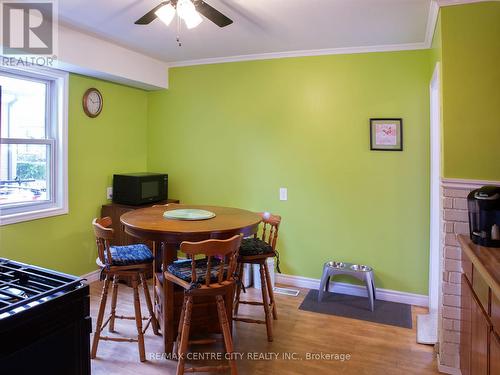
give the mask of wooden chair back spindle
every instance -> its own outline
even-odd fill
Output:
[[[207,257],[207,268],[205,278],[205,287],[216,286],[213,284],[221,284],[225,281],[231,281],[236,267],[236,255],[241,243],[242,235],[236,235],[231,238],[226,240],[211,239],[199,242],[182,242],[180,246],[180,251],[186,254],[187,257],[191,259],[191,283],[197,283],[196,264],[196,256],[202,255]],[[214,283],[210,280],[213,267],[217,267],[217,281]],[[218,256],[221,260],[217,265],[212,265],[212,260]],[[224,272],[227,263],[227,272]]]
[[[268,244],[275,250],[278,237],[278,232],[281,221],[281,216],[267,213],[262,213],[262,212],[258,214],[262,217],[263,228],[262,231],[261,239]],[[265,237],[267,233],[267,238]]]

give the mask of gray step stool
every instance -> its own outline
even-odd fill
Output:
[[[318,302],[321,302],[325,291],[329,291],[330,278],[336,275],[350,275],[364,282],[366,286],[371,311],[374,311],[374,301],[376,298],[376,292],[374,280],[373,270],[370,266],[341,262],[332,261],[324,263],[323,272],[321,279],[318,296]]]

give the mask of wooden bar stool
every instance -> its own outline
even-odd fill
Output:
[[[272,284],[267,263],[268,258],[277,256],[276,248],[279,226],[281,222],[281,216],[267,213],[260,213],[263,222],[261,237],[256,233],[253,238],[247,238],[243,239],[239,252],[237,260],[238,261],[236,274],[239,280],[243,280],[244,264],[258,264],[260,273],[262,298],[262,302],[240,300],[242,286],[241,282],[237,284],[234,307],[234,316],[238,315],[239,304],[245,304],[263,306],[265,315],[265,320],[260,320],[238,317],[234,317],[232,320],[250,323],[266,324],[268,341],[273,342],[272,319],[276,320],[278,319]],[[258,276],[254,275],[254,278]]]
[[[227,240],[209,240],[198,242],[182,242],[179,249],[187,256],[187,260],[179,260],[168,266],[164,274],[166,279],[184,288],[184,301],[179,323],[177,342],[179,360],[176,374],[181,375],[187,372],[205,372],[230,370],[231,375],[237,375],[237,369],[233,354],[233,345],[230,326],[226,312],[226,308],[223,296],[230,293],[232,298],[232,292],[235,282],[233,275],[236,268],[236,253],[241,243],[242,235],[237,235]],[[210,342],[212,340],[189,340],[190,328],[193,305],[193,299],[201,296],[214,296],[217,304],[218,317],[222,332],[229,365],[221,366],[210,366],[185,368],[185,358],[189,344],[198,344]],[[206,257],[203,259],[197,259],[201,255]]]
[[[147,283],[144,275],[149,265],[153,260],[153,256],[150,250],[146,245],[138,244],[123,246],[110,246],[110,242],[113,238],[114,231],[111,227],[112,221],[108,216],[101,219],[94,219],[92,223],[97,242],[98,256],[96,262],[101,268],[102,275],[105,277],[92,347],[91,354],[93,360],[96,356],[99,340],[104,340],[122,342],[138,342],[140,361],[145,362],[144,334],[151,323],[154,334],[158,336],[158,323],[155,317]],[[116,315],[116,310],[118,286],[120,276],[131,276],[132,282],[135,316],[122,316]],[[114,332],[115,319],[122,319],[135,320],[138,334],[136,338],[125,338],[102,336],[101,333],[109,323],[109,332]],[[142,283],[145,297],[150,316],[148,318],[142,317],[138,286]],[[103,321],[111,278],[112,280],[111,313],[103,325]],[[144,329],[142,323],[144,319],[146,323]]]

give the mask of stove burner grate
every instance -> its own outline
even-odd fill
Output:
[[[59,292],[72,290],[81,286],[81,279],[77,277],[53,271],[49,271],[33,266],[0,258],[0,319],[5,316],[9,315],[12,311],[18,311],[23,305],[25,309],[33,306],[32,302],[37,301],[49,296],[55,295]]]

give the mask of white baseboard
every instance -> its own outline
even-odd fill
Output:
[[[88,284],[93,283],[91,282],[99,281],[100,275],[101,270],[99,269],[94,271],[93,271],[83,275],[81,275],[81,278],[85,280],[83,281]]]
[[[387,301],[396,302],[419,306],[428,307],[428,296],[417,294],[386,289],[376,288],[377,299]],[[282,284],[290,286],[312,289],[319,289],[320,280],[306,277],[281,274],[276,273],[276,282]],[[363,286],[339,282],[333,282],[333,291],[339,293],[366,297],[367,293],[365,287]],[[89,284],[99,280],[100,270],[96,270],[81,276]]]
[[[443,365],[440,364],[440,357],[438,353],[437,358],[438,370],[439,372],[448,374],[453,375],[461,375],[461,371],[459,368],[451,367]]]
[[[412,305],[428,307],[428,296],[417,294],[386,289],[376,288],[376,295],[377,299],[387,301],[409,304]],[[306,277],[281,274],[275,273],[276,283],[297,287],[312,289],[319,289],[320,280]],[[350,295],[367,297],[367,293],[365,287],[363,286],[339,282],[334,282],[329,285],[333,285],[333,292]]]

